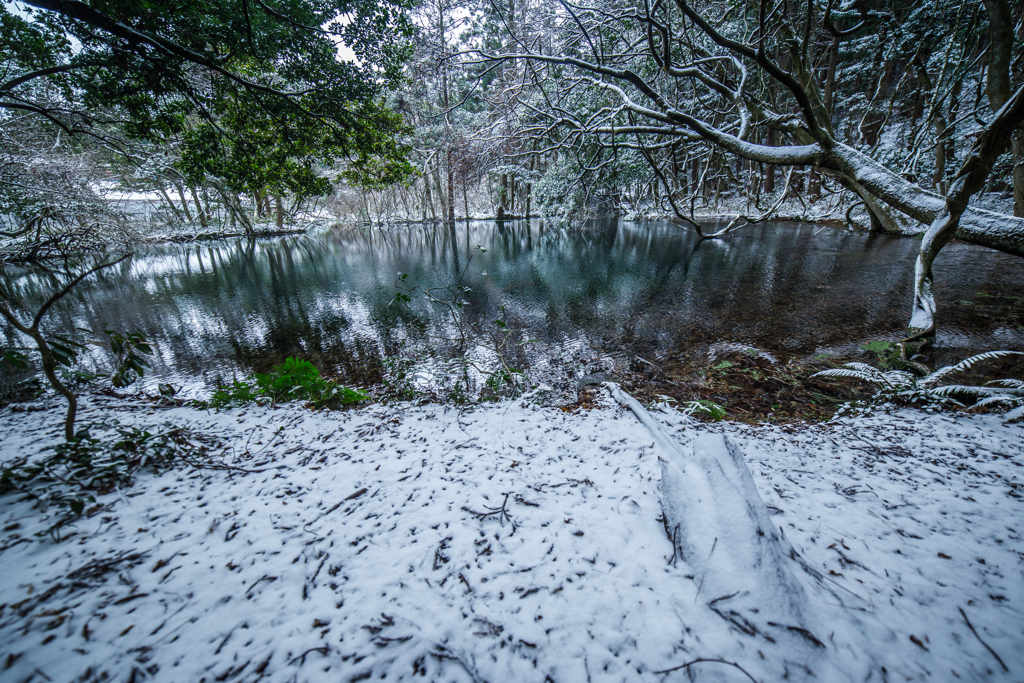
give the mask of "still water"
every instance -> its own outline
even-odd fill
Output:
[[[271,365],[291,355],[307,358],[329,373],[353,383],[379,381],[382,359],[398,355],[487,354],[480,348],[452,343],[455,327],[449,313],[414,292],[409,303],[395,301],[397,274],[406,272],[405,286],[443,287],[457,281],[468,287],[467,306],[456,311],[485,332],[499,330],[494,324],[504,306],[507,324],[515,330],[511,356],[520,367],[537,368],[547,363],[596,354],[656,360],[718,343],[738,343],[790,355],[848,352],[869,339],[896,339],[907,322],[914,260],[920,242],[804,224],[777,223],[743,228],[723,240],[699,241],[694,234],[667,222],[629,223],[612,220],[579,232],[555,228],[540,221],[396,227],[387,230],[342,228],[294,238],[213,242],[145,248],[130,261],[84,283],[50,314],[50,330],[140,330],[156,343],[158,357],[147,383],[170,380],[194,396],[210,384]],[[1024,260],[967,244],[950,244],[935,263],[940,327],[937,344],[951,355],[995,348],[1024,349]],[[8,270],[5,274],[23,301],[42,301],[53,285],[37,274]],[[8,345],[23,344],[10,328],[3,329]],[[105,356],[96,349],[90,362],[103,366]]]

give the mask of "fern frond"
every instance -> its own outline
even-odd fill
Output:
[[[928,387],[932,386],[945,376],[968,369],[979,362],[1014,355],[1022,355],[1023,352],[1003,350],[987,352],[973,356],[951,366],[946,366],[934,372],[919,380],[918,384],[923,387]]]
[[[1004,387],[1018,389],[1024,389],[1024,381],[1012,379],[1002,379],[998,380],[994,380],[987,383],[987,385],[999,386]]]
[[[1008,422],[1012,422],[1022,418],[1024,418],[1024,406],[1021,406],[1006,413],[1003,417],[1004,421]]]
[[[963,394],[977,396],[990,396],[995,395],[996,391],[990,388],[984,387],[965,385],[947,385],[927,390],[926,393],[931,396],[946,397],[957,394]]]
[[[882,376],[889,385],[896,388],[913,387],[916,383],[916,379],[914,375],[904,371],[894,370],[883,373]]]
[[[889,384],[880,373],[870,374],[853,369],[843,368],[836,368],[818,372],[810,376],[811,378],[818,377],[839,377],[856,379],[874,384]]]
[[[844,364],[844,367],[856,370],[874,376],[881,377],[882,374],[879,370],[872,366],[864,363],[856,362],[852,362],[850,363]]]
[[[1014,397],[1003,395],[991,395],[977,401],[972,407],[977,408],[997,404],[1003,404],[1008,403],[1013,404],[1017,403]]]

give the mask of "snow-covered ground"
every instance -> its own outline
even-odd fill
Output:
[[[462,410],[450,406],[376,405],[357,411],[315,413],[294,405],[209,412],[94,396],[85,398],[79,424],[98,421],[154,427],[171,422],[220,439],[217,458],[232,469],[195,469],[140,475],[133,486],[99,498],[101,509],[78,522],[59,543],[34,535],[48,525],[47,517],[16,493],[0,497],[0,681],[347,681],[351,680],[556,681],[780,680],[778,644],[755,639],[708,605],[721,596],[701,594],[701,579],[674,555],[662,521],[659,457],[670,457],[634,415],[608,399],[600,409],[570,413],[520,400]],[[665,407],[650,412],[681,446],[707,430],[723,432],[742,449],[767,510],[801,557],[851,599],[850,619],[868,646],[873,680],[1021,680],[1024,676],[1024,441],[1021,429],[992,415],[953,415],[904,410],[807,426],[703,425]],[[7,462],[59,440],[61,406],[34,412],[0,411],[0,460]],[[810,596],[825,607],[830,594],[807,585]],[[793,678],[807,677],[792,660]]]

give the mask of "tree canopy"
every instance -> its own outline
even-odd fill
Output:
[[[174,140],[180,151],[179,173],[190,179],[216,174],[234,192],[261,190],[323,193],[330,186],[317,177],[316,167],[347,156],[357,164],[389,163],[399,176],[409,171],[395,137],[404,131],[402,120],[385,106],[381,95],[401,78],[403,61],[409,57],[412,27],[406,16],[410,0],[219,0],[196,2],[188,0],[27,0],[22,6],[0,6],[0,106],[9,125],[26,116],[39,117],[65,133],[84,133],[130,158],[145,149],[130,142],[165,145]]]

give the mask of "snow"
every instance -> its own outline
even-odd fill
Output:
[[[876,680],[1018,680],[1024,670],[1024,567],[1021,429],[993,415],[931,414],[907,409],[841,418],[819,425],[701,424],[664,405],[650,410],[646,424],[608,397],[599,409],[569,413],[524,399],[463,409],[450,406],[397,404],[336,413],[310,411],[296,405],[207,411],[89,395],[82,400],[80,424],[99,421],[136,426],[184,425],[220,440],[220,469],[184,469],[138,476],[133,486],[99,497],[100,510],[78,522],[59,542],[33,535],[50,525],[46,515],[16,493],[0,497],[0,568],[0,642],[6,643],[0,677],[5,680],[308,681],[330,680],[541,681],[779,680],[781,665],[797,679],[807,675],[802,666]],[[692,449],[698,456],[725,438],[741,456],[770,520],[829,590],[793,561],[787,570],[802,585],[815,629],[825,629],[825,652],[811,662],[796,638],[769,640],[745,633],[709,606],[729,569],[700,583],[702,562],[676,558],[662,518],[662,466]],[[0,410],[0,457],[5,463],[60,439],[60,405],[32,412]],[[715,508],[716,524],[729,529],[731,505]]]

